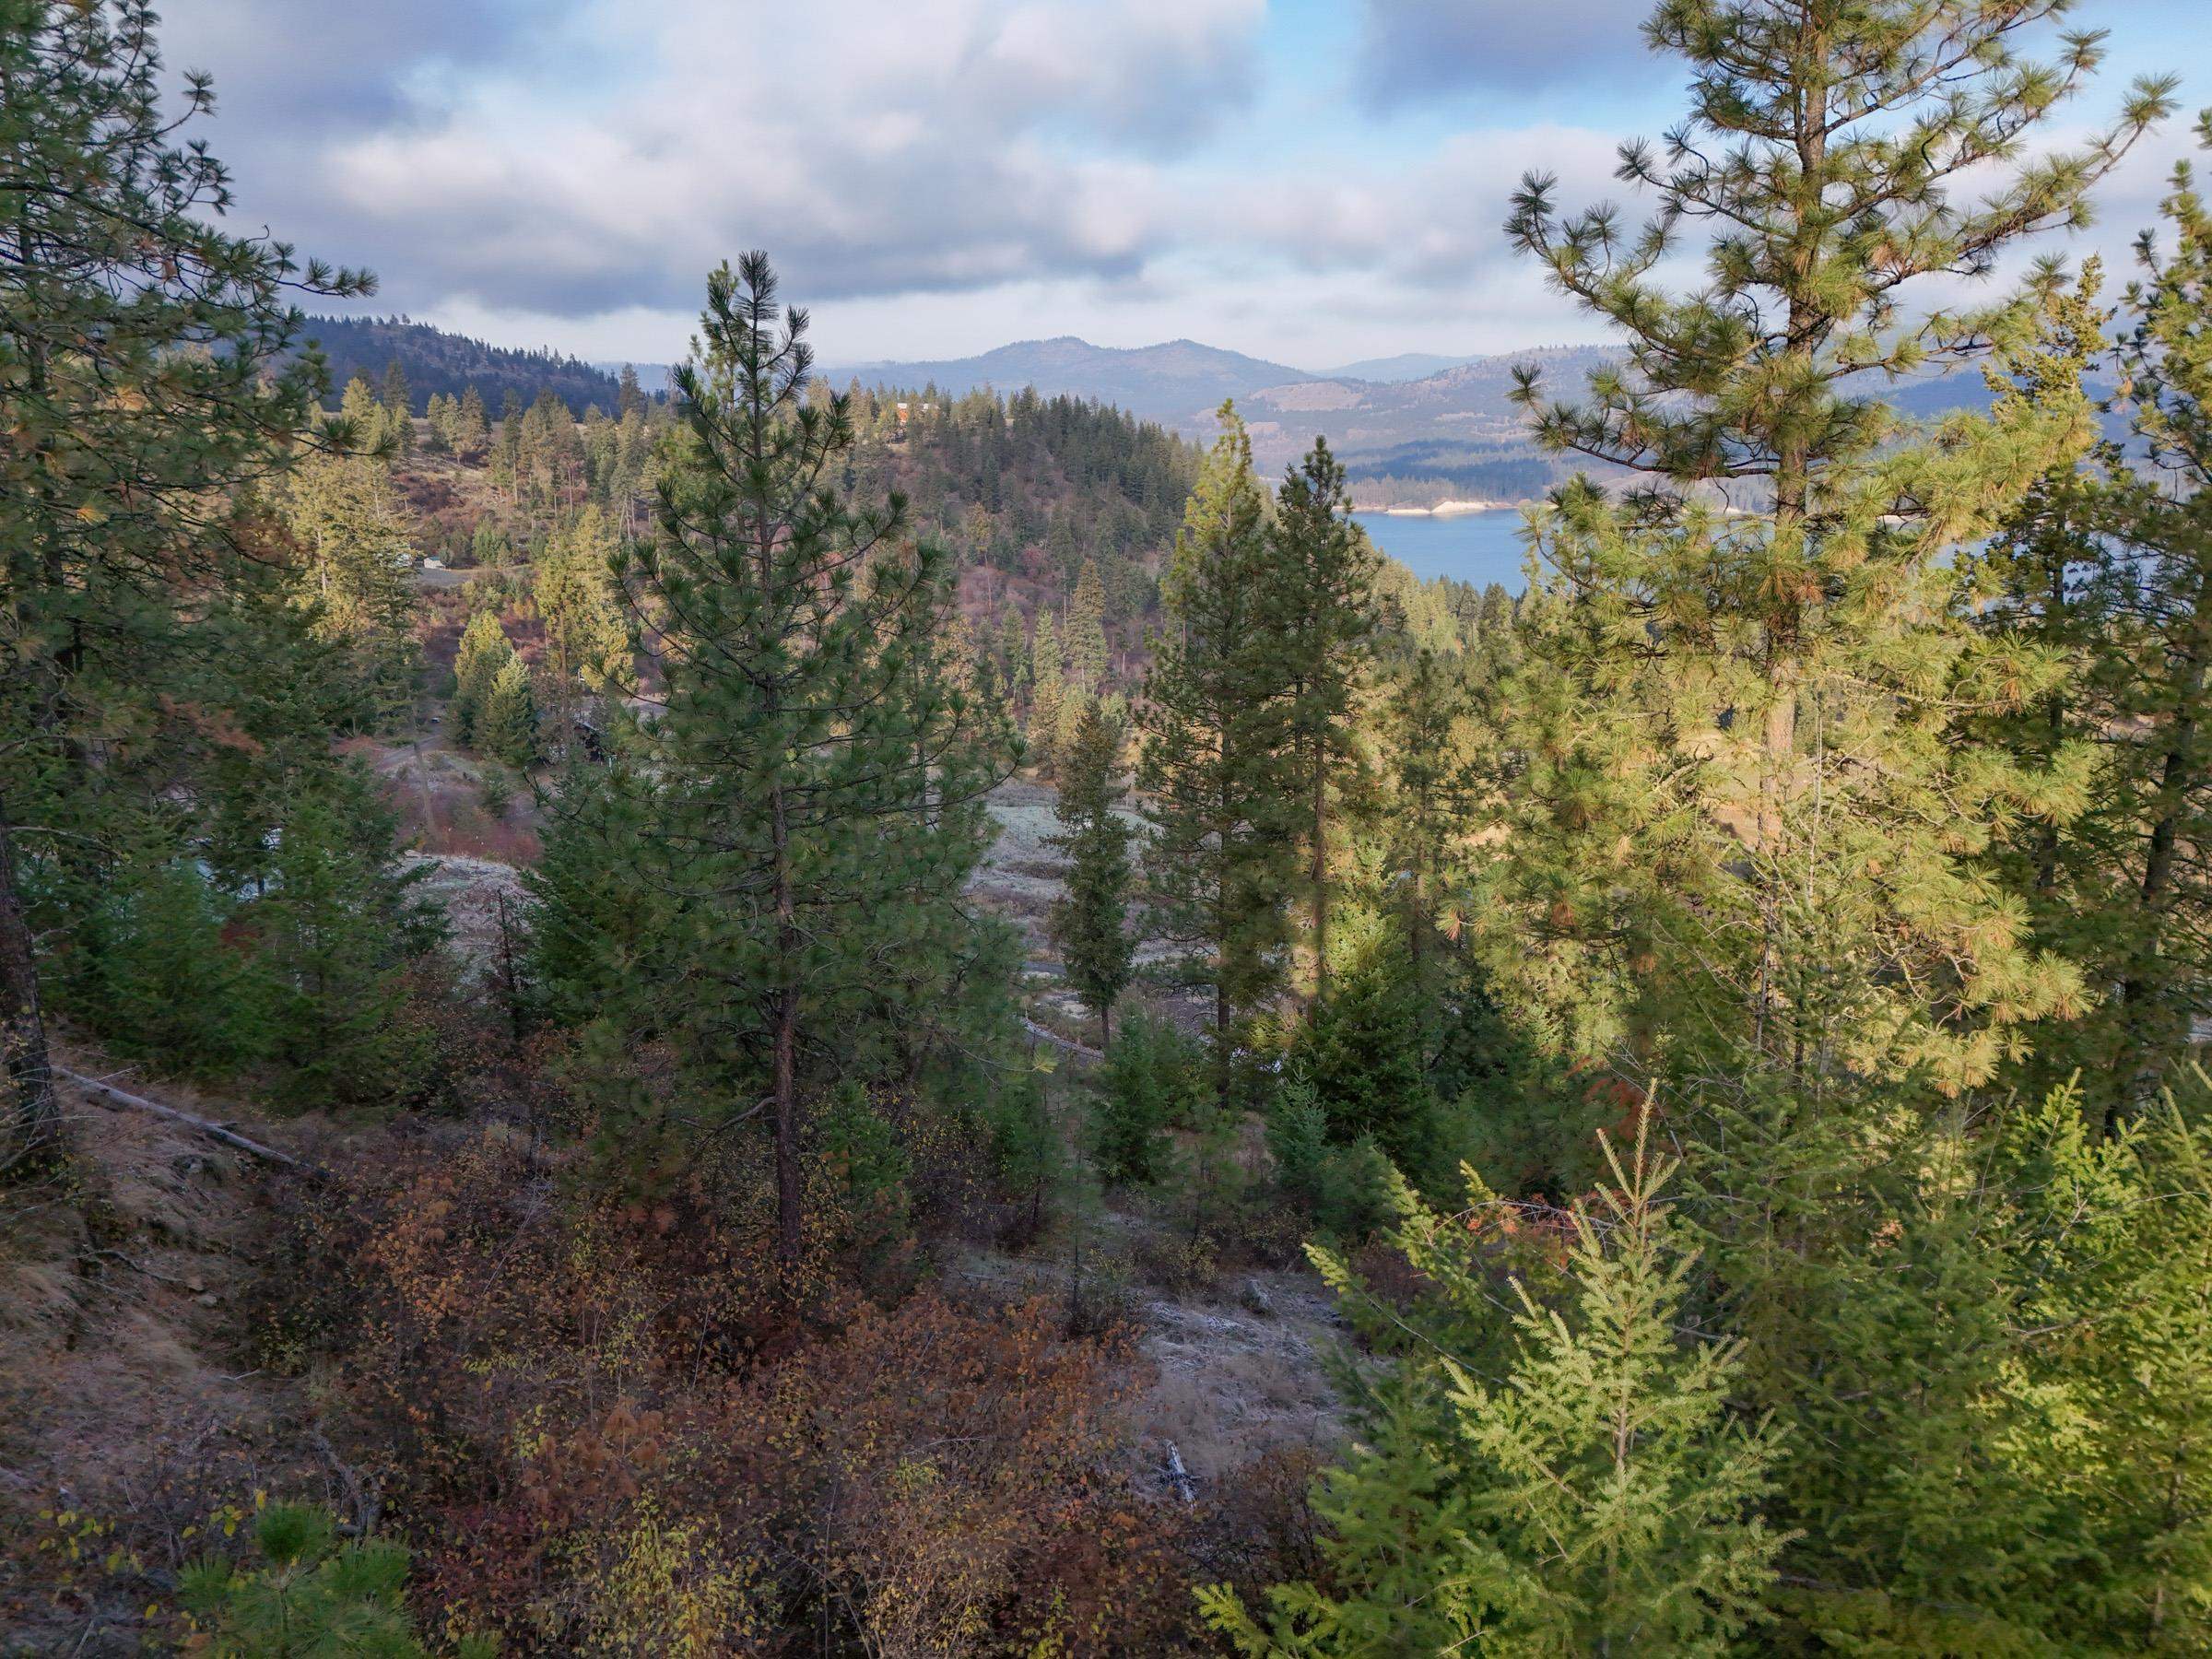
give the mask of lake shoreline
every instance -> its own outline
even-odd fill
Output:
[[[1432,506],[1390,506],[1353,504],[1347,510],[1355,516],[1419,517],[1424,516],[1458,516],[1487,512],[1517,511],[1533,503],[1482,500],[1448,500]]]

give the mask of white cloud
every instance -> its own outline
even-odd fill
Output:
[[[383,276],[379,304],[516,343],[551,342],[596,356],[662,359],[681,350],[707,267],[750,246],[767,247],[834,359],[962,355],[1015,337],[1077,332],[1124,346],[1183,335],[1309,365],[1415,347],[1464,351],[1591,336],[1594,328],[1510,250],[1500,229],[1512,188],[1531,167],[1559,173],[1565,207],[1622,195],[1611,175],[1614,140],[1648,123],[1620,115],[1619,70],[1652,84],[1636,29],[1644,0],[1566,0],[1519,10],[1490,0],[1344,0],[1335,23],[1266,15],[1264,0],[836,0],[794,10],[747,0],[486,0],[310,7],[299,0],[196,0],[169,30],[171,61],[216,72],[223,113],[206,134],[239,174],[242,220]],[[1454,125],[1452,105],[1415,95],[1510,82],[1524,93],[1563,62],[1590,79],[1545,96],[1550,118],[1530,125],[1484,105]],[[2149,171],[2131,160],[2100,241],[2117,247],[2146,219],[2164,158]],[[1377,92],[1385,58],[1429,78],[1402,88],[1407,117],[1371,121],[1356,95]]]

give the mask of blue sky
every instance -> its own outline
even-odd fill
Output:
[[[1406,350],[1465,353],[1603,337],[1512,257],[1498,229],[1509,191],[1531,166],[1559,173],[1565,203],[1610,197],[1613,144],[1665,126],[1681,106],[1681,71],[1641,48],[1642,0],[824,0],[807,7],[699,0],[175,0],[165,29],[170,64],[215,74],[220,111],[205,134],[237,175],[240,219],[382,277],[375,306],[512,343],[656,362],[681,354],[708,265],[751,245],[769,248],[831,360],[959,356],[1013,339],[1070,333],[1122,347],[1184,335],[1308,368]],[[2212,102],[2212,34],[2200,0],[2083,0],[2071,21],[2112,31],[2110,66],[2065,119],[2085,126],[2109,112],[2134,74],[2179,72],[2185,109]],[[2100,226],[2071,249],[2123,253],[2187,141],[2186,121],[2145,146],[2106,190]]]

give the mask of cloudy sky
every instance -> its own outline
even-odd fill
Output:
[[[661,361],[682,354],[708,265],[751,245],[771,251],[831,360],[959,356],[1014,339],[1068,334],[1123,347],[1184,335],[1308,368],[1410,349],[1465,353],[1602,337],[1537,282],[1500,235],[1508,192],[1531,166],[1559,173],[1564,203],[1610,196],[1613,144],[1663,128],[1681,106],[1681,73],[1641,48],[1642,0],[817,0],[807,6],[699,0],[170,0],[165,35],[170,65],[216,76],[219,112],[204,132],[238,177],[240,220],[381,276],[375,306],[516,346],[549,344],[592,358]],[[2180,71],[2185,107],[2212,103],[2212,39],[2197,0],[2081,0],[2076,21],[2112,30],[2109,69],[2068,120],[2104,116],[2135,73]],[[2097,241],[2119,251],[2153,208],[2163,172],[2185,147],[2185,122],[2145,148],[2109,192]]]

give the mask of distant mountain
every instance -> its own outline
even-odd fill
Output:
[[[1454,357],[1421,352],[1407,352],[1390,357],[1365,359],[1321,371],[1318,378],[1335,380],[1360,380],[1389,384],[1426,378],[1447,370],[1479,361],[1477,357]]]
[[[1312,380],[1265,389],[1239,402],[1251,430],[1256,456],[1265,467],[1277,467],[1304,451],[1316,434],[1324,435],[1356,478],[1375,469],[1376,457],[1419,444],[1432,465],[1452,451],[1497,459],[1533,459],[1524,414],[1509,399],[1516,365],[1534,364],[1561,394],[1578,390],[1589,370],[1618,355],[1604,347],[1547,347],[1473,359],[1417,380],[1388,382],[1359,379]]]
[[[1265,389],[1308,382],[1317,378],[1296,369],[1183,339],[1136,348],[1100,347],[1074,336],[1010,344],[975,357],[935,361],[884,361],[824,367],[820,373],[834,386],[853,382],[917,390],[931,384],[951,395],[986,385],[1009,393],[1029,386],[1046,395],[1071,394],[1112,404],[1138,417],[1161,421],[1190,433],[1210,429],[1210,413],[1227,397],[1245,398]]]
[[[525,405],[549,388],[580,417],[592,403],[611,413],[616,406],[618,374],[550,349],[524,350],[498,347],[405,318],[310,318],[305,335],[319,343],[330,365],[333,397],[357,374],[380,388],[389,365],[396,359],[406,377],[413,411],[420,414],[433,392],[458,395],[474,384],[495,418],[511,389]]]

